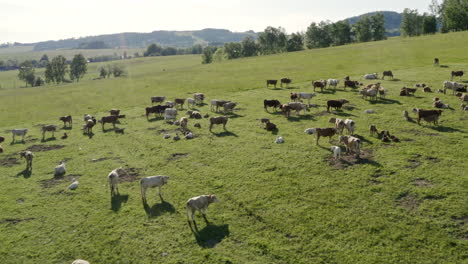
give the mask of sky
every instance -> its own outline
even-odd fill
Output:
[[[382,10],[402,12],[404,8],[418,9],[420,13],[428,11],[430,0],[309,0],[239,0],[235,1],[219,0],[100,0],[0,0],[0,43],[11,42],[31,43],[40,41],[82,37],[87,36],[125,32],[151,32],[157,30],[197,30],[207,28],[220,28],[238,32],[250,30],[263,31],[267,26],[282,27],[289,33],[306,30],[310,23],[325,20],[335,21],[369,12]]]

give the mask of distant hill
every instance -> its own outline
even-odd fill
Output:
[[[376,12],[372,12],[349,18],[345,19],[346,20],[351,24],[355,24],[359,19],[365,16],[371,16],[377,13],[382,13],[384,14],[385,26],[387,32],[387,36],[399,36],[400,34],[400,26],[402,18],[402,14],[397,12],[389,11],[378,11]]]
[[[150,33],[122,33],[84,37],[75,39],[75,38],[53,41],[48,41],[33,43],[35,51],[53,50],[60,49],[73,49],[87,46],[91,43],[105,43],[105,46],[113,48],[119,47],[136,48],[144,48],[153,43],[157,43],[162,46],[185,47],[189,47],[198,44],[211,44],[209,43],[223,44],[227,42],[239,42],[247,36],[252,36],[256,38],[256,33],[252,31],[238,33],[223,29],[213,29],[209,28],[207,29],[192,31],[154,31]]]

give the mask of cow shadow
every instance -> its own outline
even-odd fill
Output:
[[[16,175],[17,177],[22,176],[26,179],[31,177],[32,173],[32,169],[29,169],[28,168],[24,169],[24,170],[20,172]]]
[[[55,135],[54,137],[50,137],[46,139],[45,138],[41,139],[41,142],[45,143],[43,142],[55,141],[56,139]]]
[[[164,214],[164,213],[168,213],[172,214],[176,212],[175,207],[170,203],[163,200],[162,201],[161,203],[157,203],[155,204],[151,207],[145,202],[143,202],[143,206],[146,213],[149,219],[150,218],[157,217]]]
[[[158,116],[151,118],[147,119],[148,122],[155,122],[159,120],[163,120],[163,117],[159,117]]]
[[[444,68],[449,68],[449,66],[447,65],[439,65],[439,67]]]
[[[222,131],[224,132],[214,133],[216,132],[211,132],[214,136],[218,137],[222,137],[231,136],[238,137],[238,135],[232,132],[228,131]]]
[[[116,129],[118,129],[118,127],[111,127],[113,128],[103,129],[102,130],[103,133],[108,133],[115,130]]]
[[[124,195],[119,194],[111,196],[111,207],[112,211],[117,212],[119,211],[122,205],[122,203],[126,203],[128,201],[129,195]]]
[[[11,141],[10,145],[22,144],[26,144],[26,141],[22,140],[23,141]]]
[[[228,237],[230,233],[228,224],[220,225],[216,225],[208,223],[207,222],[207,226],[200,230],[199,231],[197,225],[198,224],[194,223],[194,229],[190,223],[191,230],[195,238],[198,245],[203,248],[213,248],[225,238]]]
[[[293,116],[289,116],[287,119],[288,121],[293,122],[298,122],[302,120],[315,120],[311,114],[307,114],[305,115]]]
[[[374,144],[372,143],[374,142],[370,141],[363,136],[359,135],[355,135],[353,136],[358,138],[363,142],[364,142],[368,144]]]
[[[232,113],[226,113],[225,115],[229,117],[229,119],[234,119],[236,118],[243,117],[245,116],[241,115],[231,112]]]
[[[400,81],[402,80],[398,78],[394,78],[387,81],[390,81],[395,82]]]
[[[376,103],[385,104],[394,104],[403,105],[399,102],[401,101],[390,99],[384,98],[380,98],[380,100],[369,102],[372,104],[378,104]]]
[[[342,111],[335,111],[330,113],[337,115],[338,116],[347,117],[356,116],[356,115]]]
[[[455,128],[443,126],[425,126],[431,129],[435,130],[439,132],[460,132],[464,133],[464,131],[463,131]]]
[[[72,130],[72,126],[64,126],[60,129],[63,130]]]

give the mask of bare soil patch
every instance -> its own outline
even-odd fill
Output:
[[[323,112],[315,113],[314,116],[322,116],[329,115],[332,113],[325,111],[321,111]]]
[[[360,155],[358,159],[356,155],[352,154],[348,155],[343,153],[339,159],[335,160],[332,155],[331,155],[325,159],[326,162],[335,169],[345,169],[352,166],[356,165],[363,164],[373,163],[373,155],[372,150],[368,149],[363,149],[365,150],[362,150]]]
[[[65,145],[33,145],[25,149],[34,152],[42,152],[56,150],[61,149],[65,147]]]
[[[410,158],[407,160],[409,164],[406,166],[404,167],[407,168],[413,169],[419,167],[422,163],[420,161],[421,155],[417,154],[415,155],[414,155]]]
[[[17,158],[10,156],[0,160],[0,166],[5,167],[11,167],[20,164],[20,163]]]
[[[63,176],[59,176],[49,179],[40,181],[40,184],[42,188],[50,188],[64,182],[69,182],[71,183],[73,178],[78,179],[82,176],[79,174],[69,174],[71,175]]]
[[[18,218],[6,218],[1,220],[0,219],[0,224],[6,223],[11,224],[17,224],[23,221],[28,221],[36,219],[34,218],[22,218],[24,219]]]
[[[405,193],[399,197],[398,200],[399,205],[409,211],[415,211],[419,206],[421,202],[416,196],[410,193]]]
[[[432,185],[434,184],[429,181],[423,178],[418,178],[413,181],[413,185],[420,187],[429,187],[434,186]]]
[[[139,179],[140,173],[139,175],[140,170],[139,168],[127,167],[124,168],[124,169],[127,173],[127,175],[121,176],[119,178],[119,182],[133,182]]]

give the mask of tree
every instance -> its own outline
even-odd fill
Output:
[[[284,29],[280,27],[276,28],[269,26],[263,32],[259,33],[258,39],[260,50],[263,54],[272,54],[286,51],[287,39]]]
[[[164,56],[176,55],[177,53],[177,49],[173,47],[166,47],[161,50],[161,55]]]
[[[440,8],[442,20],[442,32],[455,31],[463,31],[468,30],[468,0],[444,0],[441,5]]]
[[[199,44],[195,44],[197,45],[192,46],[191,50],[191,54],[202,54],[203,50],[203,47]]]
[[[58,84],[64,81],[65,81],[65,75],[68,71],[66,60],[62,55],[57,55],[59,56],[54,57],[51,62],[47,64],[45,74],[46,82],[50,83],[51,82]]]
[[[408,36],[410,37],[414,36],[418,36],[422,34],[422,25],[423,17],[419,15],[417,10],[413,10],[406,8],[403,13],[402,15],[402,19],[401,28],[400,30],[403,36]]]
[[[231,42],[229,43],[225,43],[224,46],[224,52],[226,55],[228,60],[229,59],[234,59],[238,58],[242,56],[242,47],[241,43]]]
[[[79,79],[81,79],[87,71],[87,62],[83,55],[82,54],[78,54],[76,55],[75,55],[70,65],[70,79],[79,82]]]
[[[213,55],[217,48],[213,46],[208,46],[203,49],[202,60],[202,64],[207,64],[212,63],[213,59]]]
[[[287,50],[288,52],[299,51],[304,49],[304,42],[303,40],[304,38],[302,34],[298,32],[299,33],[294,33],[290,35],[288,40],[287,43]]]
[[[332,42],[334,46],[344,45],[352,42],[351,33],[351,27],[348,21],[344,20],[345,21],[339,21],[331,25],[331,34]]]
[[[123,66],[118,64],[115,64],[111,66],[112,72],[112,73],[114,76],[115,77],[122,77],[126,75],[126,71],[124,67]]]
[[[213,62],[220,62],[226,60],[227,60],[227,55],[226,57],[225,48],[223,47],[219,47],[213,54]]]
[[[107,76],[107,72],[106,67],[102,66],[99,68],[100,79],[101,78],[106,78]]]
[[[372,36],[371,21],[369,17],[368,16],[364,16],[354,25],[354,29],[356,36],[356,41],[359,42],[367,42],[372,40]]]
[[[431,15],[425,15],[423,18],[422,26],[423,28],[423,34],[435,34],[437,31],[437,20],[435,16]]]
[[[35,76],[35,70],[31,62],[31,61],[26,60],[28,61],[25,61],[18,66],[20,66],[19,70],[18,77],[20,80],[25,81],[27,87],[29,83],[32,86],[34,86]]]
[[[373,40],[376,41],[383,40],[387,38],[386,35],[385,25],[384,16],[382,13],[378,13],[370,17],[371,24],[372,36]]]
[[[242,47],[242,55],[243,57],[247,57],[256,56],[258,52],[258,46],[254,39],[250,36],[248,36],[244,38],[241,43]]]
[[[309,26],[306,32],[305,37],[306,47],[310,49],[314,48],[318,48],[329,47],[332,43],[331,31],[331,27],[330,23],[325,21],[321,21],[319,24],[313,23]]]
[[[162,47],[156,44],[151,44],[144,53],[144,55],[145,57],[150,56],[159,56],[161,55]]]
[[[39,67],[44,67],[48,64],[46,63],[49,63],[49,59],[47,54],[43,54],[39,61]]]

